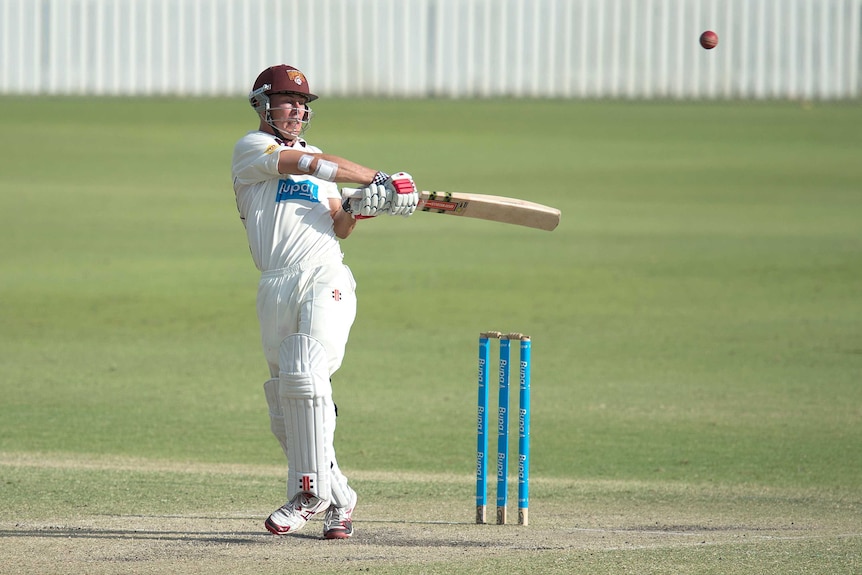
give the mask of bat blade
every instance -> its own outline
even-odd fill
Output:
[[[561,218],[561,211],[552,207],[520,199],[491,195],[454,192],[421,191],[417,211],[446,214],[524,226],[536,229],[551,231],[557,227]],[[343,188],[343,195],[349,197],[358,197],[359,190]]]
[[[418,210],[455,215],[529,227],[549,231],[555,230],[560,221],[561,213],[558,209],[533,202],[519,199],[492,195],[451,192],[432,192],[422,191]]]

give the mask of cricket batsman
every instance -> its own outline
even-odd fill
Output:
[[[373,218],[381,214],[411,216],[420,199],[411,175],[401,172],[390,175],[323,152],[301,138],[314,115],[309,105],[315,98],[302,71],[283,64],[263,69],[254,83],[248,99],[258,117],[259,125],[236,142],[232,160],[232,174],[237,206],[255,264],[261,273],[257,297],[257,310],[264,353],[271,375],[264,385],[272,432],[279,441],[287,459],[287,502],[266,518],[265,528],[276,535],[291,534],[301,529],[313,515],[324,512],[323,535],[326,539],[347,539],[353,534],[352,515],[358,499],[338,465],[333,444],[337,413],[332,398],[331,377],[341,365],[356,312],[355,280],[344,262],[339,240],[350,236],[359,220]],[[343,199],[336,183],[351,183],[363,186],[361,197]]]

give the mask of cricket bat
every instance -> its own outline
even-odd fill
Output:
[[[529,201],[506,197],[491,195],[455,192],[421,191],[417,211],[421,211],[453,215],[524,226],[549,231],[555,230],[560,221],[561,213],[558,209]],[[362,190],[350,188],[342,188],[342,197],[359,198]]]

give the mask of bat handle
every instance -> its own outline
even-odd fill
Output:
[[[354,188],[343,187],[341,191],[342,195],[342,200],[347,199],[357,199],[362,197],[362,189]]]

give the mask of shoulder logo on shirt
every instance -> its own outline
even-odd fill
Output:
[[[264,152],[265,155],[269,155],[279,149],[278,145],[273,144],[269,146],[268,146]]]
[[[310,181],[303,181],[299,182],[289,179],[279,179],[276,197],[276,203],[289,200],[302,200],[315,202],[319,202],[318,195],[318,185]]]

